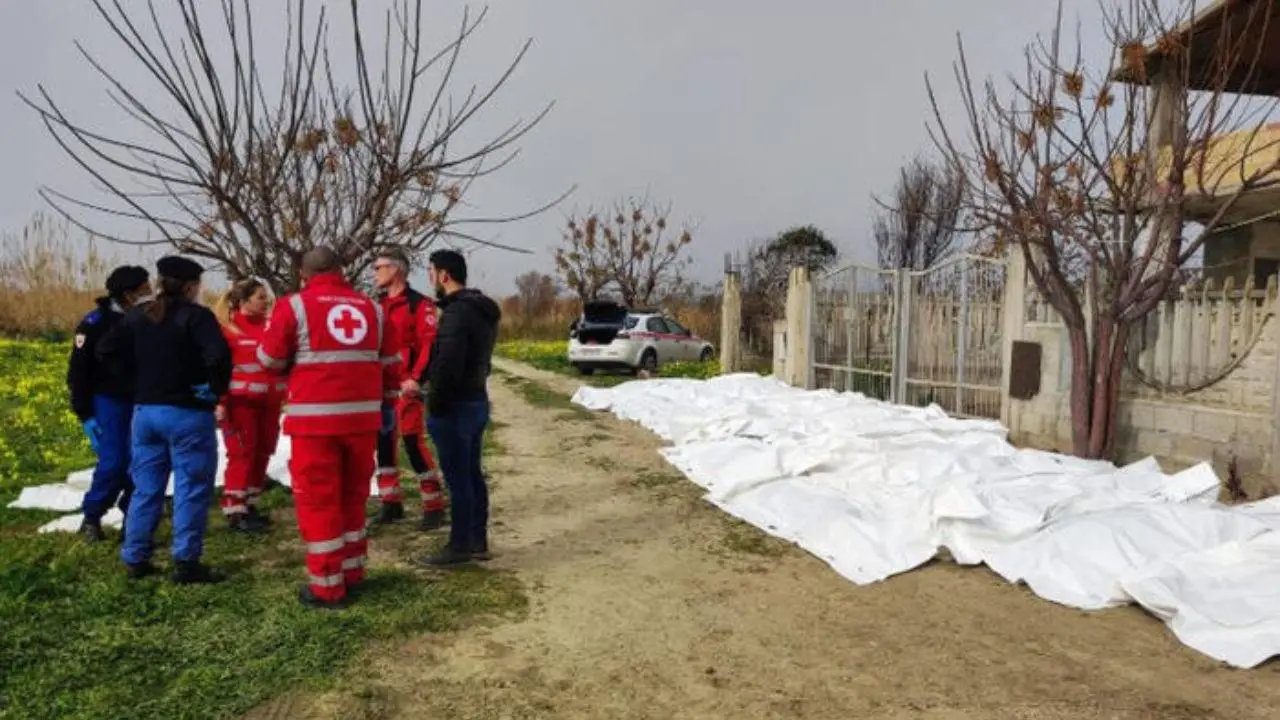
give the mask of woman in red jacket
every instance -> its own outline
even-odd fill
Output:
[[[270,526],[269,518],[257,510],[257,501],[265,486],[267,464],[276,447],[280,428],[279,418],[286,385],[281,378],[272,378],[257,360],[257,353],[271,305],[271,299],[263,283],[252,278],[235,283],[219,301],[216,310],[232,353],[233,372],[229,390],[217,412],[227,453],[222,509],[233,531],[264,533]]]

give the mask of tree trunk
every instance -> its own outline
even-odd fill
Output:
[[[1068,327],[1068,337],[1071,354],[1071,378],[1069,392],[1069,410],[1072,433],[1072,454],[1079,457],[1087,457],[1091,425],[1091,410],[1093,397],[1092,382],[1094,377],[1091,366],[1092,355],[1090,351],[1086,327]]]
[[[1088,457],[1114,460],[1117,414],[1120,390],[1123,380],[1123,365],[1130,325],[1108,318],[1100,320],[1098,336],[1094,344],[1094,359],[1095,376],[1092,424]]]
[[[1131,325],[1111,318],[1097,318],[1095,337],[1090,339],[1085,327],[1068,329],[1072,360],[1071,384],[1069,398],[1072,433],[1072,454],[1082,458],[1095,459],[1112,459],[1115,448],[1116,416],[1123,373],[1124,356]]]

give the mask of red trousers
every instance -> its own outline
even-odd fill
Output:
[[[227,455],[222,502],[223,514],[230,515],[246,512],[255,505],[266,485],[266,469],[270,458],[276,449],[280,430],[280,404],[272,401],[231,397],[224,402],[225,416],[222,426]]]
[[[379,498],[382,503],[398,503],[403,501],[400,483],[397,446],[399,439],[403,442],[418,482],[423,512],[436,512],[445,510],[445,502],[436,461],[425,438],[425,407],[421,398],[401,398],[397,405],[398,437],[384,438],[378,449],[377,475],[376,480]]]
[[[374,455],[377,439],[376,433],[332,436],[292,436],[290,470],[299,530],[306,547],[306,560],[310,589],[317,598],[328,601],[344,598],[348,589],[364,580],[367,545],[365,534],[366,505],[369,495],[369,479],[375,467]]]

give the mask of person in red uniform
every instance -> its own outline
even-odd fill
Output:
[[[436,462],[425,438],[425,403],[418,387],[414,385],[399,398],[396,410],[397,427],[379,437],[377,460],[377,483],[381,506],[375,522],[388,523],[404,517],[398,465],[396,439],[397,429],[418,482],[422,504],[421,530],[432,531],[444,526],[445,501]],[[400,336],[402,360],[410,378],[423,376],[436,334],[437,304],[408,285],[409,261],[399,249],[390,249],[376,258],[373,266],[374,282],[387,323]]]
[[[324,245],[304,253],[300,271],[305,285],[300,291],[282,298],[274,309],[257,352],[259,362],[271,372],[288,374],[288,393],[283,430],[291,437],[290,469],[300,533],[305,544],[309,582],[299,589],[299,601],[310,608],[343,608],[348,594],[363,581],[366,557],[365,508],[370,489],[378,433],[382,430],[387,395],[401,388],[404,377],[396,334],[389,332],[378,304],[352,288],[342,275],[337,253]]]
[[[286,386],[282,379],[271,377],[257,359],[257,351],[262,338],[271,304],[271,298],[264,284],[255,278],[235,282],[219,301],[215,310],[233,356],[233,372],[228,392],[217,410],[227,455],[222,503],[222,510],[231,528],[236,532],[265,533],[270,527],[269,517],[257,510],[258,500],[265,488],[267,463],[276,449],[280,427],[280,412]]]

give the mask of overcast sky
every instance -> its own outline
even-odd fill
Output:
[[[493,0],[487,21],[468,47],[454,82],[458,95],[496,75],[528,36],[533,48],[499,98],[472,129],[478,133],[500,127],[555,100],[554,111],[523,144],[523,156],[502,173],[475,185],[467,200],[477,212],[497,214],[526,210],[577,184],[575,196],[546,216],[491,231],[499,241],[535,251],[529,256],[482,249],[473,259],[476,283],[499,295],[510,291],[513,277],[530,268],[551,271],[550,254],[566,212],[635,193],[673,202],[676,216],[697,224],[694,249],[701,279],[716,280],[725,252],[795,224],[813,223],[826,231],[849,257],[874,258],[869,244],[871,195],[889,190],[898,167],[915,153],[929,149],[924,72],[939,76],[948,106],[955,108],[951,71],[957,31],[964,36],[977,75],[1019,69],[1023,43],[1053,26],[1052,0],[631,0]],[[140,94],[157,96],[156,87],[108,33],[86,0],[4,0],[0,37],[0,137],[0,228],[17,230],[44,205],[35,192],[41,184],[92,193],[90,182],[62,153],[14,91],[33,92],[41,82],[79,118],[96,117],[104,101],[102,80],[80,59],[71,42],[81,40]],[[437,46],[461,18],[462,1],[427,0]],[[258,12],[259,37],[283,36],[283,3],[262,2]],[[350,45],[345,2],[331,2],[331,45]],[[1095,0],[1067,0],[1068,17],[1093,24],[1099,13]],[[265,74],[275,75],[279,52],[266,45],[258,48]],[[366,0],[365,9],[381,9],[385,3]]]

